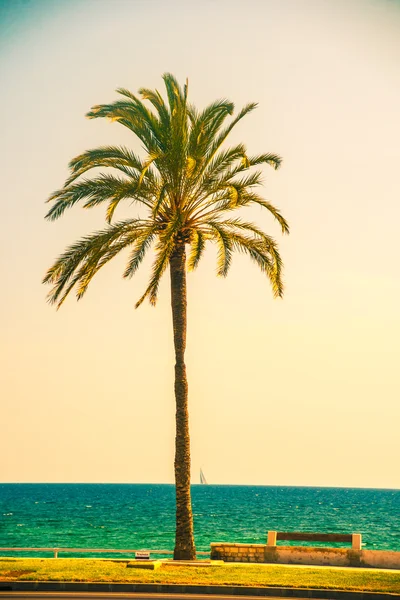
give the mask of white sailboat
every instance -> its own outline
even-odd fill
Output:
[[[207,484],[207,481],[201,468],[200,469],[200,483],[203,484]]]

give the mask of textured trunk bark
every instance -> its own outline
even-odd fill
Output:
[[[174,554],[174,560],[196,560],[196,555],[194,541],[190,486],[190,445],[188,411],[188,388],[184,358],[186,343],[186,325],[187,321],[186,306],[186,259],[185,244],[183,242],[177,244],[170,260],[171,288],[171,298],[175,353],[175,382],[176,418],[175,463],[176,507],[176,534]]]

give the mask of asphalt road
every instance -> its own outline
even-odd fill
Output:
[[[241,598],[247,598],[251,600],[260,600],[259,596],[214,595],[206,594],[202,595],[192,594],[170,594],[166,593],[160,594],[151,593],[147,594],[139,593],[99,593],[95,592],[87,593],[78,592],[74,593],[68,592],[20,592],[22,591],[12,592],[7,591],[5,592],[0,592],[0,600],[32,599],[39,600],[88,600],[92,599],[101,600],[122,600],[126,599],[145,600],[206,600],[238,600]],[[268,600],[282,600],[282,598],[268,597]],[[300,597],[293,600],[310,600]]]

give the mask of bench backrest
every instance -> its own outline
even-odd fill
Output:
[[[343,542],[352,543],[352,534],[319,533],[307,532],[308,533],[300,532],[277,532],[277,540],[286,541],[302,541],[335,542]]]
[[[362,545],[361,538],[361,534],[346,534],[326,533],[304,532],[286,532],[268,531],[268,535],[267,546],[276,546],[276,541],[299,541],[322,542],[342,542],[351,544],[353,550],[361,550]]]

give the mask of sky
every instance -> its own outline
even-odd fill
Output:
[[[193,483],[198,483],[200,466],[211,484],[229,484],[373,487],[400,488],[400,386],[398,370],[400,345],[399,143],[400,137],[400,2],[396,0],[205,0],[112,0],[0,0],[1,170],[2,233],[0,239],[0,395],[0,482],[173,482],[174,429],[173,346],[168,274],[164,276],[157,306],[133,307],[145,288],[151,263],[147,260],[133,280],[123,280],[124,254],[101,271],[79,304],[72,295],[59,311],[45,303],[47,290],[40,282],[54,259],[73,241],[103,226],[105,211],[75,208],[53,224],[44,220],[48,195],[63,184],[69,160],[87,149],[109,144],[124,144],[140,152],[138,143],[121,125],[83,117],[92,105],[116,100],[116,87],[163,89],[162,73],[173,72],[182,83],[188,76],[190,100],[200,108],[220,97],[230,98],[237,108],[256,100],[260,106],[236,128],[230,143],[244,142],[250,153],[275,152],[284,158],[278,172],[265,167],[263,195],[277,205],[290,224],[291,235],[283,238],[276,223],[264,211],[252,210],[250,217],[278,240],[285,266],[285,297],[274,301],[267,279],[245,257],[236,256],[227,279],[216,278],[215,250],[210,248],[196,272],[188,274],[188,325],[187,358]]]

